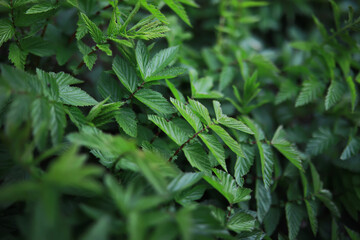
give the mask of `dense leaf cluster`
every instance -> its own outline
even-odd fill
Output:
[[[215,0],[209,1],[171,0],[0,0],[0,127],[0,239],[27,239],[36,240],[59,239],[129,239],[133,240],[150,239],[360,239],[358,229],[360,206],[360,152],[358,92],[360,81],[359,49],[360,5],[355,1],[288,1]]]

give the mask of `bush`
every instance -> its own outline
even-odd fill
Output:
[[[210,1],[176,0],[0,0],[0,40],[1,52],[0,99],[1,150],[0,171],[0,235],[2,239],[83,239],[157,239],[359,239],[358,227],[360,206],[360,139],[357,128],[360,123],[357,90],[360,81],[359,48],[360,11],[358,1],[256,1],[214,0]]]

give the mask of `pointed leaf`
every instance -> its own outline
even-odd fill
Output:
[[[123,58],[119,57],[115,57],[114,62],[113,60],[112,68],[115,73],[121,82],[125,87],[128,90],[132,93],[136,90],[138,83],[139,85],[139,80],[137,76],[134,68],[126,61]]]
[[[215,125],[210,125],[210,127],[224,142],[231,150],[239,156],[244,157],[244,155],[242,150],[240,144],[233,139],[224,129],[219,126]]]
[[[197,142],[192,142],[188,144],[183,148],[183,151],[187,159],[192,166],[204,172],[211,172],[211,168],[210,163],[208,156],[201,145]]]
[[[150,89],[140,89],[134,96],[134,97],[144,104],[157,113],[164,115],[171,114],[175,112],[175,110],[169,102],[158,92],[156,92]]]
[[[224,149],[222,145],[215,136],[208,134],[206,134],[202,133],[198,135],[215,157],[218,162],[223,168],[226,172],[227,170],[225,159],[225,153]]]

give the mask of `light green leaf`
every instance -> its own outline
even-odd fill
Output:
[[[227,127],[235,129],[249,134],[254,134],[252,130],[241,121],[230,117],[224,116],[218,120],[219,123]]]
[[[187,173],[181,174],[177,177],[171,181],[167,187],[168,190],[173,193],[181,191],[188,188],[192,186],[196,183],[201,179],[202,179],[203,173],[199,172],[201,173]]]
[[[81,18],[82,18],[86,25],[91,36],[95,42],[99,44],[104,42],[105,38],[105,36],[102,31],[101,31],[99,27],[97,27],[95,23],[90,20],[85,14],[81,13],[80,14]]]
[[[155,17],[160,21],[166,24],[168,24],[168,21],[166,17],[162,14],[160,10],[153,5],[147,3],[147,0],[141,0],[141,5],[147,10]]]
[[[152,81],[167,79],[175,78],[176,77],[186,72],[187,70],[186,68],[178,67],[172,67],[163,70],[150,77],[146,79],[147,82]]]
[[[222,91],[226,88],[228,87],[228,86],[232,81],[235,75],[235,69],[231,66],[225,66],[222,70],[220,76],[219,90]]]
[[[174,0],[164,0],[164,1],[179,17],[186,23],[190,26],[191,26],[191,24],[186,12],[184,8],[178,1]]]
[[[192,112],[192,110],[187,106],[179,101],[172,98],[170,98],[170,100],[172,103],[184,118],[192,127],[195,131],[196,132],[198,132],[203,128],[200,120],[196,114]]]
[[[26,14],[37,14],[47,12],[57,8],[57,6],[50,2],[44,2],[42,3],[36,4],[31,7],[31,8],[26,11]]]
[[[26,62],[26,58],[28,54],[20,49],[17,44],[13,43],[11,43],[9,49],[9,59],[15,66],[15,67],[23,70]],[[1,47],[1,43],[0,45]]]
[[[236,182],[231,175],[223,171],[217,169],[213,169],[213,170],[216,175],[216,177],[211,175],[206,175],[202,177],[228,200],[228,202],[232,204],[251,199],[250,198],[250,196],[251,190],[246,188],[242,188],[237,185]]]
[[[243,232],[251,231],[254,229],[255,225],[255,221],[254,217],[249,214],[245,213],[246,212],[237,211],[237,212],[230,216],[230,217],[227,223],[227,228],[234,231],[238,233]]]
[[[208,125],[212,123],[209,113],[206,107],[199,102],[191,99],[189,99],[189,104],[191,105],[192,109],[200,118],[203,123]]]
[[[222,145],[216,137],[210,134],[201,133],[199,136],[214,156],[218,162],[226,172],[227,170],[225,159],[225,153],[224,149]]]
[[[243,8],[258,7],[267,6],[269,3],[265,1],[243,1],[245,2],[240,2],[240,6]]]
[[[169,102],[158,92],[156,92],[150,89],[141,89],[134,95],[136,99],[137,99],[144,104],[157,113],[164,115],[171,114],[175,112],[175,110]]]
[[[132,109],[128,108],[122,108],[120,109],[119,109],[115,116],[115,118],[120,127],[124,130],[126,134],[130,135],[128,136],[136,137],[137,135],[137,122],[136,115]]]
[[[351,96],[351,106],[352,112],[354,112],[356,105],[357,94],[356,87],[353,80],[351,76],[350,76],[346,78],[347,83],[350,90]]]
[[[12,38],[12,37],[15,33],[15,29],[13,27],[11,23],[8,19],[1,19],[0,22],[0,46],[1,48],[2,44]]]
[[[273,146],[289,160],[295,166],[300,170],[303,171],[301,158],[301,154],[294,145],[289,142],[286,138],[285,136],[286,134],[282,126],[279,126],[275,133],[271,142]]]
[[[161,71],[173,61],[176,57],[179,50],[179,46],[176,46],[165,49],[164,49],[159,52],[153,57],[148,65],[145,76],[145,80],[150,77],[160,72]]]
[[[148,118],[151,121],[159,127],[162,131],[166,133],[168,137],[169,137],[176,143],[180,146],[188,140],[188,136],[176,125],[173,122],[169,121],[169,122],[165,119],[161,117],[153,115],[149,115]]]
[[[182,93],[177,89],[176,88],[173,83],[169,82],[171,81],[166,80],[166,84],[167,84],[170,90],[174,96],[176,100],[177,100],[184,103],[185,101],[185,99]]]
[[[191,165],[192,166],[204,172],[211,172],[211,167],[209,159],[201,144],[197,142],[192,142],[188,144],[183,148],[183,151],[187,159]]]
[[[61,100],[62,103],[71,105],[76,106],[88,106],[97,104],[97,101],[89,95],[84,91],[79,88],[75,87],[72,87],[65,85],[61,86],[59,86],[59,96]]]
[[[150,58],[148,50],[146,46],[142,41],[138,41],[135,52],[136,58],[140,71],[141,74],[144,80],[145,77]]]
[[[233,139],[224,129],[219,126],[215,125],[210,125],[210,127],[224,142],[231,150],[239,156],[244,157],[244,155],[242,150],[240,144]]]
[[[125,87],[128,90],[132,93],[136,90],[138,83],[139,85],[139,80],[136,74],[135,69],[131,66],[129,62],[124,60],[123,58],[117,56],[114,60],[112,66],[112,68],[115,73],[121,82]]]
[[[224,142],[231,150],[239,156],[244,158],[244,154],[242,150],[241,145],[228,134],[224,129],[217,125],[210,125],[210,127]]]
[[[96,46],[102,51],[106,53],[108,56],[112,56],[112,52],[110,48],[110,44],[97,44]]]

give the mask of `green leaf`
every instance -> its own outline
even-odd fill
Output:
[[[192,142],[188,144],[183,148],[183,151],[187,159],[191,165],[192,166],[204,172],[211,172],[211,167],[209,159],[201,144],[197,142]]]
[[[82,18],[86,25],[91,36],[95,42],[99,44],[104,42],[105,40],[105,36],[101,30],[97,27],[95,23],[90,20],[85,14],[81,13],[80,14],[81,18]]]
[[[294,203],[286,203],[285,207],[286,217],[288,229],[288,235],[290,240],[295,240],[299,232],[301,223],[303,216],[302,210],[300,206]]]
[[[179,17],[186,23],[190,26],[191,26],[191,24],[186,12],[184,8],[178,1],[174,0],[164,0],[164,1]]]
[[[233,139],[224,129],[219,126],[215,125],[210,125],[210,127],[224,142],[231,150],[239,156],[244,157],[244,155],[242,150],[240,144]]]
[[[136,74],[135,69],[131,66],[129,62],[124,60],[123,58],[117,56],[114,60],[112,66],[112,68],[115,73],[121,82],[125,87],[128,90],[132,93],[136,90],[138,83],[139,85],[139,80]]]
[[[279,224],[281,212],[279,208],[273,207],[274,208],[270,208],[269,212],[267,214],[264,219],[264,222],[265,232],[270,236],[274,233],[277,228]]]
[[[235,75],[235,69],[233,67],[229,66],[225,66],[222,70],[220,76],[219,90],[222,91],[228,87],[228,86],[232,81]]]
[[[22,51],[21,50],[16,43],[11,43],[9,49],[9,56],[8,56],[10,61],[15,65],[15,67],[23,70],[26,62],[27,53]]]
[[[191,105],[192,109],[197,115],[201,120],[203,123],[208,125],[212,123],[209,113],[206,107],[199,102],[191,99],[189,99],[189,104]]]
[[[55,103],[51,105],[50,114],[50,121],[49,125],[50,129],[51,137],[53,145],[55,145],[61,143],[65,130],[66,124],[66,120],[65,111],[62,105],[58,103]]]
[[[166,80],[166,84],[167,84],[170,90],[174,96],[176,100],[177,100],[184,103],[185,101],[185,99],[182,93],[177,89],[176,88],[170,81]]]
[[[291,99],[295,97],[298,93],[298,89],[296,85],[290,80],[285,80],[287,81],[283,81],[280,86],[280,90],[277,95],[275,101],[276,104],[279,104],[289,99]]]
[[[202,180],[203,173],[183,173],[185,174],[181,174],[177,177],[171,181],[167,187],[168,190],[173,193],[181,191],[190,187],[197,183],[201,178]]]
[[[223,147],[216,137],[210,134],[209,134],[202,133],[198,135],[215,157],[218,162],[222,167],[226,172],[227,170],[225,159],[225,152]]]
[[[148,50],[146,46],[142,41],[138,41],[135,52],[136,58],[140,71],[141,74],[144,80],[145,77],[150,58]]]
[[[254,133],[255,138],[259,152],[260,157],[262,174],[264,183],[266,188],[270,187],[272,177],[273,167],[273,157],[271,147],[267,144],[260,141],[264,138],[264,137],[262,132],[260,128],[250,119],[246,117],[244,121],[247,125]]]
[[[195,131],[195,132],[199,132],[203,127],[201,122],[200,120],[195,113],[193,113],[191,109],[187,106],[179,101],[172,98],[170,98],[170,100],[172,103],[184,118],[192,127]]]
[[[62,85],[64,86],[59,86],[59,96],[61,100],[62,103],[71,105],[76,106],[89,106],[97,104],[97,101],[89,95],[84,91],[79,88],[75,87],[71,87],[66,85]]]
[[[238,233],[246,231],[252,231],[255,227],[255,221],[254,217],[249,214],[245,213],[246,212],[237,211],[237,212],[230,216],[230,217],[227,223],[227,228],[234,231]]]
[[[304,82],[300,93],[296,101],[295,106],[296,107],[302,106],[314,101],[317,100],[320,95],[323,91],[324,90],[324,86],[322,82],[318,80],[312,79],[311,79]]]
[[[204,175],[203,178],[218,191],[227,199],[230,204],[239,203],[237,202],[245,201],[250,199],[250,196],[251,190],[246,188],[242,188],[237,185],[236,182],[231,175],[223,171],[217,169],[213,169],[213,170],[216,175],[216,177],[214,176]]]
[[[137,122],[136,115],[132,109],[128,108],[122,108],[116,113],[115,118],[120,127],[125,131],[125,133],[132,137],[136,137],[137,135]]]
[[[270,209],[271,203],[272,203],[271,194],[270,190],[265,188],[263,183],[259,180],[256,181],[256,186],[255,197],[257,205],[257,216],[260,223],[263,222],[264,218]]]
[[[308,143],[306,147],[306,152],[314,156],[318,155],[322,153],[335,143],[335,140],[333,135],[330,129],[320,127],[317,131],[313,133],[312,137]]]
[[[357,155],[360,150],[360,142],[359,138],[355,137],[351,137],[347,145],[343,151],[340,157],[341,160],[345,160],[350,158],[351,157]]]
[[[41,98],[37,98],[31,105],[31,113],[33,132],[34,138],[38,148],[42,151],[44,149],[47,141],[50,112],[50,108],[49,103],[45,100]]]
[[[218,120],[219,123],[227,127],[235,129],[249,134],[254,134],[252,130],[248,127],[241,121],[230,117],[224,116]]]
[[[172,67],[163,70],[150,77],[146,79],[146,82],[159,80],[168,79],[174,78],[186,72],[187,70],[186,68],[180,67]]]
[[[86,232],[80,239],[81,240],[90,240],[107,239],[110,232],[111,220],[111,219],[108,215],[104,215],[95,222]]]
[[[180,146],[188,140],[188,136],[176,125],[173,122],[169,121],[165,121],[167,120],[163,118],[158,116],[153,115],[149,115],[148,118],[151,121],[159,127],[162,131],[166,133],[168,137],[169,137],[176,143]]]
[[[325,109],[327,110],[329,109],[339,101],[343,95],[345,91],[345,89],[342,83],[336,80],[332,80],[327,93],[325,100]]]
[[[350,90],[351,96],[351,106],[352,112],[354,112],[356,105],[357,94],[356,87],[353,80],[351,76],[350,76],[346,78],[347,83]]]
[[[0,47],[1,47],[3,43],[4,43],[10,39],[12,38],[15,33],[15,29],[13,27],[11,23],[8,19],[1,19],[0,22]]]
[[[311,163],[310,162],[310,167],[312,178],[313,184],[313,188],[315,193],[320,192],[318,191],[322,190],[323,186],[322,182],[321,182],[319,174],[316,169],[315,166]]]
[[[321,189],[318,193],[315,193],[315,196],[322,201],[324,205],[328,208],[335,217],[340,217],[340,213],[338,208],[334,202],[332,200],[332,195],[329,191],[325,189]]]
[[[41,3],[33,5],[31,8],[26,11],[26,14],[37,14],[47,12],[57,8],[57,6],[50,2],[43,2],[45,3]]]
[[[160,10],[153,5],[147,3],[147,0],[141,0],[141,5],[147,10],[155,17],[160,21],[166,24],[168,24],[168,21],[166,17],[162,14]]]
[[[164,115],[171,114],[175,112],[174,110],[175,110],[169,102],[158,92],[148,89],[140,89],[134,96],[134,97],[144,104],[157,113]]]
[[[103,74],[98,82],[97,89],[102,97],[105,99],[108,98],[110,102],[116,102],[121,101],[122,97],[120,86],[117,80],[114,79],[109,76],[111,75],[105,74],[104,75]]]
[[[318,222],[316,216],[316,209],[315,202],[310,200],[305,200],[305,203],[309,219],[312,231],[314,235],[315,236],[316,236],[318,227]]]
[[[234,176],[239,185],[239,183],[243,182],[242,177],[246,175],[250,170],[250,169],[254,162],[255,155],[252,147],[245,145],[243,147],[245,157],[243,157],[237,156],[237,157],[234,169]]]
[[[269,3],[265,1],[246,1],[244,2],[240,2],[240,6],[243,8],[258,7],[267,6]]]
[[[345,226],[346,231],[348,234],[351,240],[360,240],[360,234],[357,232]]]
[[[110,48],[110,44],[98,44],[96,45],[97,47],[98,48],[109,56],[112,56],[112,52]]]
[[[301,153],[296,149],[295,145],[291,144],[286,138],[285,136],[286,134],[282,126],[279,126],[275,133],[271,142],[273,146],[289,160],[295,166],[300,170],[303,171],[302,163],[301,158]]]
[[[147,79],[155,74],[159,73],[161,71],[173,61],[177,56],[177,54],[179,50],[179,46],[175,46],[165,49],[164,49],[159,52],[153,57],[148,65],[145,76],[145,80],[147,80]]]

